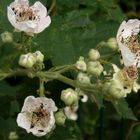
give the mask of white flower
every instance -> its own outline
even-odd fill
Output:
[[[64,110],[66,117],[70,120],[74,120],[74,121],[78,119],[77,110],[78,110],[78,106],[69,106],[71,107],[68,106],[64,108]]]
[[[131,65],[135,66],[140,67],[140,60],[139,62],[140,56],[140,50],[139,45],[140,45],[138,41],[138,37],[137,36],[140,30],[140,20],[134,19],[129,20],[127,21],[129,22],[123,21],[119,28],[118,32],[117,33],[117,41],[119,48],[120,48],[123,59],[124,65],[127,66],[133,66]]]
[[[27,133],[33,133],[33,135],[38,136],[38,137],[43,136],[50,132],[55,126],[54,110],[55,111],[57,111],[57,107],[55,105],[54,101],[45,97],[39,97],[35,98],[34,96],[28,96],[25,100],[22,108],[21,113],[18,114],[17,121],[18,126],[22,127],[22,128],[26,129]]]
[[[29,6],[29,4],[28,0],[16,0],[9,5],[7,9],[8,11],[7,16],[8,14],[8,19],[12,25],[12,26],[16,27],[14,28],[20,31],[23,31],[30,34],[31,33],[38,33],[42,32],[45,28],[49,26],[51,22],[50,16],[47,15],[47,10],[45,6],[43,6],[41,2],[37,1],[33,6]]]

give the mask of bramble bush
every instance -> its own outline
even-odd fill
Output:
[[[140,107],[139,100],[139,91],[140,45],[139,41],[140,21],[139,4],[137,1],[115,0],[42,0],[38,1],[34,0],[6,0],[0,2],[0,59],[0,140],[47,140],[45,139],[53,140],[61,139],[64,140],[110,140],[114,139],[121,140],[136,140],[140,139],[139,112]]]

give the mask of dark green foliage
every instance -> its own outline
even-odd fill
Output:
[[[67,64],[74,64],[79,57],[80,56],[87,56],[89,49],[94,48],[102,41],[105,41],[112,37],[115,37],[119,26],[122,21],[131,18],[140,18],[140,15],[138,9],[139,4],[136,0],[132,1],[122,0],[56,0],[56,3],[50,15],[52,22],[50,26],[44,31],[36,36],[31,44],[34,50],[40,50],[45,56],[46,67],[48,68],[52,65],[55,66]],[[16,125],[16,118],[22,107],[24,99],[28,96],[31,95],[37,96],[36,92],[37,92],[39,86],[39,82],[37,78],[32,79],[20,77],[14,77],[0,82],[0,140],[7,140],[8,136],[11,131],[16,131],[19,136],[19,140],[59,140],[57,139],[66,140],[97,140],[100,122],[99,121],[99,113],[96,107],[100,108],[104,106],[105,110],[105,117],[104,128],[106,128],[105,133],[105,139],[110,140],[117,139],[119,128],[120,117],[126,119],[137,120],[132,111],[125,100],[117,101],[119,102],[113,104],[118,113],[116,113],[111,104],[107,102],[103,103],[103,98],[98,93],[88,93],[91,99],[88,104],[80,105],[80,111],[78,112],[79,118],[76,122],[67,121],[65,125],[60,127],[56,126],[56,129],[50,134],[45,137],[39,138],[27,133]],[[20,54],[25,53],[21,48],[17,48],[15,44],[5,43],[4,44],[0,38],[0,71],[3,70],[7,71],[19,68],[18,61]],[[13,1],[9,0],[0,0],[0,33],[7,31],[13,33],[14,29],[9,22],[7,18],[7,6]],[[57,81],[45,85],[46,91],[53,93],[47,96],[55,99],[58,107],[62,107],[64,105],[60,100],[60,91],[68,87],[69,86]],[[132,134],[131,140],[140,140],[140,127],[136,125],[136,128]],[[22,37],[20,33],[14,33],[14,39],[15,43],[20,44],[21,38]],[[53,1],[54,0],[40,0],[49,9]],[[110,59],[115,63],[119,65],[119,58],[114,57]],[[101,54],[110,51],[108,48],[100,49]],[[30,3],[34,3],[37,0],[30,0]],[[73,78],[73,72],[68,74]],[[138,106],[140,102],[136,101],[136,105]],[[0,75],[0,80],[5,77]],[[130,128],[127,124],[127,130]],[[27,44],[25,40],[23,44]],[[108,70],[107,66],[106,70]]]

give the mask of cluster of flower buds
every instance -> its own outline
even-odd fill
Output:
[[[39,63],[43,63],[44,59],[44,55],[39,51],[34,52],[36,53],[29,53],[21,55],[19,61],[19,65],[23,67],[31,69],[31,67],[32,69],[34,65],[35,67],[35,64]]]
[[[95,49],[91,49],[88,54],[88,59],[84,59],[84,57],[80,57],[78,61],[77,61],[75,65],[76,67],[79,71],[78,76],[77,74],[77,79],[79,83],[86,84],[90,84],[90,80],[92,76],[100,76],[103,71],[103,67],[99,61],[100,57],[100,55],[99,51]]]
[[[65,103],[66,107],[64,109],[64,113],[67,118],[67,119],[72,120],[77,120],[78,116],[77,113],[78,107],[79,109],[78,103],[80,99],[83,103],[87,102],[88,98],[88,97],[81,89],[77,89],[77,87],[75,90],[71,88],[67,88],[69,89],[62,90],[61,95],[61,100]],[[64,119],[65,121],[65,117],[63,117]],[[62,115],[62,112],[61,113]]]

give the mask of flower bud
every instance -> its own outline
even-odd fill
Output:
[[[6,31],[1,34],[1,38],[4,43],[11,43],[13,41],[13,37],[12,33]]]
[[[123,88],[119,81],[115,80],[114,80],[110,82],[112,83],[111,84],[109,88],[109,92],[108,90],[109,94],[113,97],[111,98],[118,99],[123,98],[127,96],[127,94]]]
[[[78,73],[77,79],[80,83],[85,84],[89,84],[90,82],[90,77],[85,73],[79,72],[81,73]]]
[[[43,62],[44,60],[44,55],[39,51],[35,51],[37,52],[33,53],[34,57],[35,57],[37,62]]]
[[[68,106],[74,105],[77,104],[78,100],[78,96],[77,91],[76,93],[73,89],[69,88],[67,89],[62,91],[61,94],[61,100]]]
[[[56,113],[55,114],[55,120],[57,125],[64,125],[65,123],[66,117],[63,111],[62,110]]]
[[[27,53],[29,54],[21,55],[19,61],[19,65],[24,67],[27,68],[32,68],[35,63],[36,63],[36,59],[32,53]]]
[[[100,54],[98,50],[92,49],[91,49],[88,54],[89,55],[89,59],[93,61],[95,61],[99,59],[100,58]]]
[[[82,71],[86,71],[86,67],[87,69],[86,64],[84,60],[84,57],[80,57],[78,61],[77,61],[75,65],[77,69]]]
[[[109,40],[108,38],[107,45],[107,46],[113,50],[119,49],[118,48],[117,42],[115,38],[110,38]]]
[[[10,139],[8,140],[15,140],[19,138],[16,132],[15,131],[11,131],[8,138]]]
[[[90,61],[89,63],[88,61],[87,67],[87,71],[88,73],[93,75],[98,76],[103,72],[103,66],[99,63],[101,62],[96,61],[94,62]]]

